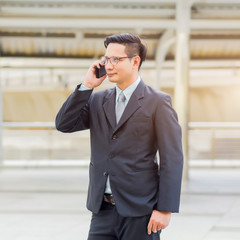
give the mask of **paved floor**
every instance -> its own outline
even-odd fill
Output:
[[[85,240],[87,235],[89,223],[91,215],[85,208],[86,196],[88,180],[88,168],[62,169],[48,169],[40,168],[38,169],[28,168],[26,169],[0,169],[0,240]],[[240,169],[192,169],[190,172],[190,181],[182,187],[181,214],[173,214],[171,223],[167,229],[162,232],[161,240],[229,240],[240,239]]]

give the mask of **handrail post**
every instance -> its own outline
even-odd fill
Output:
[[[4,165],[3,164],[3,151],[2,140],[3,130],[2,132],[3,128],[3,105],[2,101],[3,103],[2,87],[2,78],[1,65],[0,68],[0,166]]]
[[[216,157],[215,152],[216,154],[215,139],[216,135],[215,133],[215,129],[212,128],[211,131],[211,167],[214,167],[214,161]]]

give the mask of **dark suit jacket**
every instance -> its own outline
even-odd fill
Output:
[[[153,209],[174,212],[178,212],[179,206],[183,159],[181,144],[181,129],[177,121],[177,116],[171,105],[171,100],[169,96],[161,91],[157,91],[146,85],[141,81],[132,95],[118,124],[116,126],[115,109],[115,96],[116,92],[115,88],[92,93],[92,91],[78,91],[79,85],[76,89],[65,102],[56,117],[56,128],[60,131],[69,133],[90,128],[91,144],[90,178],[87,204],[87,208],[95,213],[99,212],[103,198],[107,178],[109,175],[111,188],[116,204],[117,211],[123,216],[143,216],[151,213]],[[159,150],[160,164],[158,164],[156,156],[157,150]]]

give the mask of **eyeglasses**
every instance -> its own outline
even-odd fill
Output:
[[[100,60],[102,64],[106,65],[110,59],[110,63],[113,65],[117,65],[120,60],[123,59],[128,58],[132,58],[136,56],[137,55],[133,55],[133,56],[117,57],[114,56],[110,57],[102,56]]]

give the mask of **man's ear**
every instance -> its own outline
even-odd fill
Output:
[[[139,56],[135,56],[134,58],[133,56],[133,60],[134,62],[133,67],[138,69],[140,64],[141,58]]]

